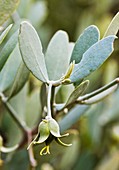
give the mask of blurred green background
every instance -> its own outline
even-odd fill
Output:
[[[51,155],[41,157],[39,154],[40,149],[39,145],[34,147],[35,156],[38,161],[38,165],[36,170],[108,170],[119,170],[119,98],[119,89],[100,103],[92,105],[88,112],[78,120],[76,124],[69,129],[70,136],[68,138],[67,142],[72,143],[72,147],[66,149],[61,147],[54,142],[51,146],[52,151]],[[17,20],[22,19],[28,19],[37,30],[43,44],[44,50],[45,51],[48,43],[53,34],[59,29],[64,30],[68,33],[71,42],[75,42],[83,30],[88,26],[93,24],[97,26],[101,33],[101,38],[102,38],[106,29],[114,15],[119,11],[119,1],[115,0],[43,0],[21,0],[16,13],[13,14],[12,18],[9,18],[5,24],[11,23],[15,20],[17,25]],[[20,118],[24,120],[30,127],[34,127],[38,123],[38,119],[41,119],[41,103],[39,95],[41,84],[32,76],[30,76],[29,80],[25,86],[18,95],[17,95],[10,101],[18,113]],[[100,87],[118,77],[119,71],[119,40],[117,39],[115,43],[115,50],[111,56],[100,69],[87,78],[91,81],[87,92],[90,92]],[[4,139],[4,144],[8,146],[16,144],[22,137],[21,131],[19,129],[16,124],[7,113],[2,104],[0,104],[0,131]],[[4,166],[0,168],[4,170],[29,170],[30,168],[28,155],[26,150],[27,144],[22,149],[13,153],[2,155],[5,160]],[[72,87],[63,86],[59,91],[57,95],[57,102],[65,102],[71,91]],[[12,31],[14,32],[15,27]]]

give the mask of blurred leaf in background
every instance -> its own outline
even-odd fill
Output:
[[[12,14],[16,9],[17,8],[20,1],[21,0],[11,0],[13,1],[9,0],[3,0],[5,1],[1,0],[0,1],[0,27],[3,23],[4,25],[4,23]]]

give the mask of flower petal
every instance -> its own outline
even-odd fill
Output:
[[[71,144],[66,144],[62,142],[59,138],[57,138],[55,139],[57,143],[63,146],[68,147],[73,145]]]
[[[48,122],[45,120],[43,120],[39,125],[39,131],[38,136],[40,133],[40,135],[39,139],[33,141],[35,142],[32,143],[37,144],[43,143],[48,137],[49,137],[50,133],[48,125]]]
[[[60,128],[57,122],[52,118],[48,120],[48,124],[50,132],[53,136],[57,137],[61,137],[60,132]]]
[[[38,144],[43,143],[46,139],[47,141],[48,136],[49,138],[50,132],[48,126],[48,121],[44,119],[39,125],[38,132],[38,133],[31,143],[29,145],[27,149],[27,150],[34,144]]]
[[[17,149],[19,145],[18,144],[12,147],[7,147],[9,148],[2,146],[1,148],[1,152],[6,153],[12,152],[13,151]]]
[[[37,134],[33,141],[28,145],[27,150],[33,145],[35,140],[37,140],[37,139],[39,135]]]

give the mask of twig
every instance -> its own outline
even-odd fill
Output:
[[[113,81],[106,85],[101,88],[99,88],[99,89],[94,91],[90,93],[80,97],[75,101],[71,103],[68,105],[67,104],[65,108],[65,104],[64,102],[64,107],[59,110],[57,110],[57,114],[58,114],[63,111],[63,110],[67,108],[67,109],[71,109],[75,104],[86,104],[86,102],[84,102],[89,100],[87,99],[90,99],[94,97],[95,96],[96,96],[109,89],[112,87],[113,87],[118,84],[119,84],[119,78],[114,79]]]
[[[95,96],[108,89],[117,84],[119,84],[119,78],[114,79],[113,81],[99,89],[94,91],[91,93],[85,95],[78,98],[77,102],[83,101],[91,98]]]
[[[28,128],[27,127],[24,121],[20,120],[19,119],[17,116],[16,112],[10,104],[11,103],[6,102],[5,104],[4,102],[4,105],[9,112],[12,117],[21,129],[22,131],[26,132]]]
[[[31,167],[34,168],[37,166],[37,163],[34,157],[33,149],[32,145],[28,150],[29,157],[30,161]],[[28,145],[31,143],[32,139],[32,131],[30,131],[27,133],[28,141]]]
[[[52,87],[52,83],[49,83],[48,90],[47,103],[47,115],[50,119],[52,117],[51,110],[51,95]]]
[[[17,11],[15,11],[12,15],[12,19],[14,22],[15,23],[19,21],[20,19],[20,17]]]

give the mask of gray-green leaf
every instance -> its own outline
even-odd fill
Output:
[[[19,45],[21,53],[23,60],[27,67],[33,74],[35,77],[44,82],[47,82],[48,78],[45,62],[44,56],[42,52],[42,45],[40,40],[36,31],[31,24],[26,21],[25,21],[21,23],[19,35]]]
[[[69,48],[68,36],[66,32],[62,31],[58,31],[53,37],[50,42],[47,49],[45,58],[46,62],[47,69],[49,78],[51,80],[57,80],[61,78],[63,74],[65,74],[66,71],[68,67],[70,59]]]
[[[69,56],[71,59],[72,54],[75,44],[74,42],[70,42],[69,45]]]
[[[89,84],[89,81],[87,80],[83,82],[78,86],[76,88],[71,94],[68,99],[65,105],[66,106],[72,103],[73,102],[75,102],[78,98],[79,97],[80,97],[87,88]]]
[[[0,36],[0,44],[1,44],[7,35],[10,30],[12,26],[12,24],[10,24],[2,33]]]
[[[25,84],[28,78],[30,72],[29,71],[26,66],[23,62],[22,60],[21,63],[19,67],[15,76],[14,82],[11,88],[9,98],[10,98],[17,94],[22,88]]]
[[[40,97],[42,110],[42,112],[44,108],[47,104],[47,95],[46,84],[44,82],[41,86],[40,91]]]
[[[77,122],[83,113],[84,114],[90,107],[86,105],[79,105],[77,106],[70,111],[59,123],[61,129],[61,133],[70,128],[71,128],[71,126]]]
[[[104,35],[104,37],[111,35],[116,35],[119,29],[119,11],[114,17],[108,27]]]
[[[99,40],[100,36],[100,35],[99,31],[97,27],[93,25],[90,26],[84,30],[84,31],[80,36],[76,42],[76,43],[73,50],[71,58],[71,63],[74,59],[76,64],[80,62],[84,53],[94,44]]]
[[[13,82],[18,69],[21,61],[22,60],[21,57],[18,46],[18,44],[11,54],[8,59],[1,72],[0,73],[0,92],[4,92],[6,90],[11,86]]]
[[[0,72],[3,67],[8,58],[14,49],[18,41],[18,31],[16,31],[10,38],[2,49],[0,53]]]
[[[84,78],[100,67],[104,62],[110,55],[113,51],[114,50],[113,47],[113,43],[116,37],[116,36],[111,35],[113,36],[109,36],[99,41],[89,48],[83,55],[83,57],[80,63],[76,65],[72,74],[70,78],[72,82],[76,82]]]

